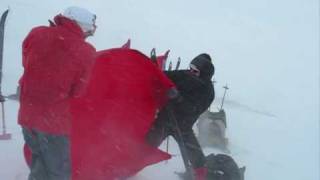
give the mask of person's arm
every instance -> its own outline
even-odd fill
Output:
[[[175,110],[179,112],[180,113],[189,114],[191,115],[198,114],[200,109],[200,105],[201,101],[199,96],[201,92],[199,92],[199,87],[201,86],[201,82],[196,79],[189,74],[187,70],[177,70],[173,71],[166,71],[165,73],[169,79],[173,81],[176,85],[177,89],[179,92],[179,97],[174,99],[174,104],[176,104]]]
[[[159,107],[161,107],[165,104],[166,104],[168,100],[175,98],[178,96],[178,92],[175,85],[163,72],[156,68],[154,68],[156,76],[155,88],[156,96],[158,103]]]
[[[22,65],[24,69],[24,71],[20,78],[18,82],[19,89],[20,91],[18,92],[21,92],[23,87],[24,75],[25,70],[28,68],[28,63],[29,65],[28,58],[28,53],[29,49],[33,42],[33,38],[35,34],[39,33],[46,27],[40,26],[42,27],[37,27],[31,30],[24,40],[23,39],[22,48]]]
[[[176,70],[172,71],[164,71],[165,75],[172,81],[176,84],[177,82],[181,81],[182,78],[183,80],[184,74],[188,71],[186,70]]]
[[[76,98],[82,96],[85,92],[85,91],[90,79],[92,69],[94,65],[96,53],[94,49],[88,47],[88,48],[84,50],[80,60],[78,61],[81,61],[80,69],[78,74],[76,76],[74,84],[72,85],[71,96]]]

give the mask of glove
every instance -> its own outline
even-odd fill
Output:
[[[182,102],[183,98],[177,89],[175,87],[170,89],[169,89],[167,93],[167,95],[169,98],[171,104],[174,104]]]
[[[207,180],[208,169],[206,167],[202,167],[200,168],[194,169],[195,180]]]
[[[174,87],[172,88],[167,91],[167,95],[169,98],[170,99],[174,99],[179,96],[179,91]]]

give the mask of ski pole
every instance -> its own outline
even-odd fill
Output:
[[[0,134],[0,140],[10,140],[11,138],[11,134],[7,133],[6,131],[5,116],[4,100],[5,99],[1,99],[1,109],[2,113],[1,111],[2,115],[2,134]],[[0,97],[3,98],[3,96]]]
[[[167,108],[168,116],[169,114],[169,119],[173,122],[180,140],[179,140],[180,142],[178,143],[180,148],[180,150],[184,164],[186,171],[186,172],[189,176],[191,179],[189,180],[195,180],[193,169],[190,164],[190,158],[188,156],[185,143],[183,137],[181,130],[178,125],[178,123],[173,113],[172,109],[172,105],[170,103]]]
[[[169,136],[167,137],[166,146],[166,151],[168,154],[169,150]]]
[[[227,85],[222,87],[225,89],[224,92],[223,98],[221,104],[220,109],[221,111],[224,103],[226,93],[228,89],[229,89]]]
[[[172,61],[170,61],[168,69],[168,71],[171,71],[172,69]]]
[[[178,70],[181,62],[181,58],[179,56],[178,59],[175,69],[176,70]]]
[[[156,52],[155,48],[154,47],[151,51],[150,56],[150,58],[154,64],[158,65],[157,61]]]
[[[5,113],[4,102],[1,102],[2,117],[2,134],[6,134],[6,130],[5,117]]]
[[[169,153],[169,137],[168,135],[166,142],[166,153]],[[168,163],[168,160],[166,160],[166,163]]]

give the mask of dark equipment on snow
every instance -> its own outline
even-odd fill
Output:
[[[5,108],[4,104],[5,100],[1,90],[2,74],[3,57],[4,36],[5,23],[9,10],[9,9],[2,14],[0,22],[0,97],[1,107],[2,117],[1,115],[2,121],[2,134],[0,134],[0,140],[7,140],[11,139],[11,134],[7,133],[6,131],[5,114]]]
[[[210,154],[210,155],[206,157],[207,162],[208,172],[207,180],[244,180],[244,174],[246,167],[239,168],[235,161],[229,156],[224,154],[220,154],[214,155],[215,154]]]
[[[240,168],[238,166],[232,157],[229,156],[224,154],[220,154],[214,155],[215,154],[211,154],[206,157],[206,163],[208,170],[208,174],[206,180],[244,180],[244,175],[246,168],[245,166]],[[175,173],[183,180],[191,180],[189,174],[187,173]]]
[[[214,155],[215,154],[211,154],[206,157],[206,163],[208,170],[208,172],[206,180],[244,180],[244,175],[246,168],[245,166],[240,168],[238,166],[232,157],[229,156],[224,154],[220,154]],[[183,180],[192,180],[190,174],[186,172],[184,173],[175,173]]]

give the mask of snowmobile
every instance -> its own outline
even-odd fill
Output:
[[[227,147],[228,143],[228,139],[226,137],[226,131],[227,125],[225,112],[222,108],[219,112],[213,112],[209,111],[209,110],[205,112],[198,118],[198,122],[197,126],[199,131],[198,138],[200,143],[202,147],[211,147],[216,148],[228,153],[230,152]],[[223,154],[211,154],[206,157],[208,170],[208,174],[207,179],[210,180],[244,180],[244,174],[246,167],[239,168],[237,164],[230,155]]]
[[[214,112],[208,111],[204,112],[198,119],[197,127],[199,132],[198,136],[199,142],[200,143],[202,147],[210,147],[217,148],[225,152],[229,152],[228,148],[227,147],[228,143],[228,139],[226,137],[226,129],[227,125],[226,120],[226,115],[224,110],[223,109],[218,112]]]

